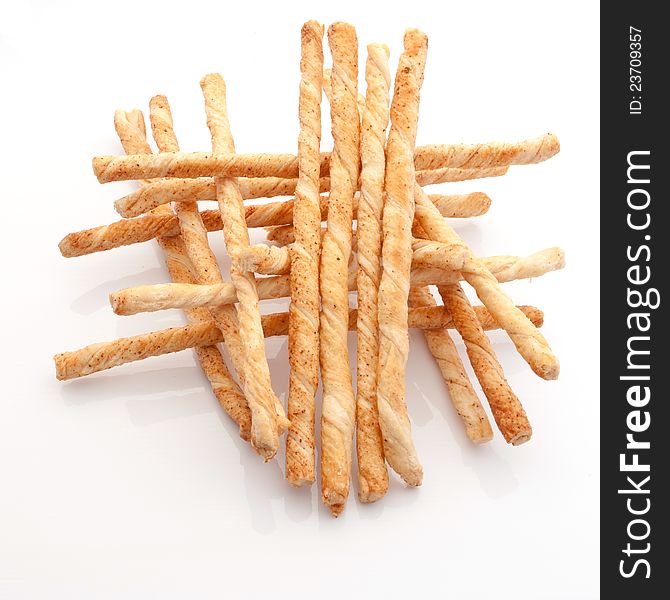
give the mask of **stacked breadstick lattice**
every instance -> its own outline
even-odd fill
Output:
[[[140,359],[193,348],[218,402],[239,427],[239,432],[266,461],[274,457],[286,430],[286,477],[293,486],[311,485],[315,479],[315,413],[319,370],[322,384],[320,447],[322,499],[334,515],[340,515],[349,495],[354,437],[356,441],[358,494],[363,503],[383,498],[389,484],[387,464],[411,487],[422,484],[423,470],[413,442],[405,395],[405,372],[409,346],[408,327],[421,328],[472,443],[487,442],[494,436],[488,417],[465,371],[449,329],[458,331],[500,433],[514,446],[530,439],[532,430],[523,406],[508,384],[485,330],[503,328],[536,375],[555,380],[560,364],[539,330],[544,316],[538,308],[514,305],[498,284],[536,276],[564,267],[563,251],[554,247],[526,257],[500,256],[477,258],[450,225],[452,219],[482,215],[491,204],[486,194],[427,195],[424,185],[504,175],[509,166],[541,162],[559,152],[558,140],[551,134],[520,143],[458,144],[415,147],[420,95],[427,50],[427,36],[416,29],[406,30],[391,99],[388,48],[376,43],[367,47],[365,98],[358,94],[358,43],[354,27],[343,22],[330,25],[327,34],[333,69],[324,70],[322,25],[311,21],[302,26],[299,98],[298,155],[236,154],[226,107],[226,87],[220,75],[208,75],[201,80],[212,152],[186,153],[179,148],[167,99],[159,95],[150,100],[151,131],[159,153],[152,153],[141,111],[116,111],[114,125],[127,156],[95,157],[92,165],[100,182],[138,179],[140,188],[114,203],[124,220],[67,235],[59,245],[63,256],[74,257],[155,239],[162,248],[173,283],[134,287],[111,294],[112,309],[120,316],[179,307],[185,311],[188,325],[90,346],[55,356],[57,379],[69,380]],[[289,387],[286,409],[272,390],[263,337],[288,335]],[[207,232],[222,230],[231,264],[229,281],[225,281],[208,241]],[[330,102],[333,152],[320,153],[322,91]],[[290,296],[289,312],[261,315],[260,300]],[[352,383],[347,346],[348,330],[357,331],[356,386]],[[249,228],[268,227],[268,244],[250,245]],[[462,281],[472,286],[484,306],[472,306],[463,290]],[[244,199],[290,196],[287,200],[245,205]],[[199,210],[198,201],[218,201],[218,210]],[[227,349],[236,380],[223,359],[220,343]],[[357,291],[357,309],[349,309],[349,292]],[[435,285],[443,304],[437,304],[431,287]]]

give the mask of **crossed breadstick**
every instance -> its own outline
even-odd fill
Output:
[[[485,331],[502,327],[534,372],[546,379],[557,378],[560,365],[539,330],[544,314],[536,307],[516,306],[498,284],[517,279],[535,277],[564,267],[564,252],[554,247],[526,257],[504,256],[478,258],[450,225],[449,219],[475,217],[488,211],[492,201],[482,192],[459,195],[427,194],[423,186],[504,175],[510,166],[543,162],[559,151],[558,139],[550,133],[518,143],[415,145],[420,95],[427,50],[427,36],[418,30],[407,30],[390,99],[389,50],[382,43],[367,46],[365,95],[358,94],[358,43],[353,26],[337,22],[327,29],[333,68],[324,70],[323,25],[309,20],[301,30],[298,154],[236,154],[226,108],[226,87],[220,75],[208,75],[201,81],[213,151],[182,153],[174,132],[169,104],[163,95],[150,100],[151,131],[160,153],[150,152],[140,111],[116,112],[115,125],[127,156],[94,158],[94,172],[101,182],[138,179],[140,188],[114,203],[123,220],[66,235],[59,245],[63,257],[80,256],[156,239],[164,252],[172,283],[130,288],[109,295],[114,313],[126,315],[176,308],[185,310],[189,324],[90,346],[55,356],[57,378],[73,379],[138,360],[193,348],[220,404],[239,426],[240,433],[266,461],[277,453],[281,433],[286,427],[286,478],[292,485],[310,485],[315,479],[315,422],[319,368],[323,385],[321,408],[321,497],[334,516],[341,514],[349,494],[354,435],[356,440],[358,497],[364,503],[383,498],[390,482],[386,463],[410,486],[420,485],[424,475],[414,442],[405,391],[405,369],[409,353],[409,328],[421,329],[470,441],[484,444],[494,433],[449,332],[458,331],[496,424],[506,441],[515,446],[529,440],[533,431],[520,400],[511,389]],[[287,411],[272,390],[263,339],[288,334],[289,390]],[[207,232],[223,230],[232,281],[226,283],[207,240]],[[322,88],[330,103],[334,151],[320,152]],[[290,297],[289,311],[261,316],[261,300]],[[357,332],[356,392],[350,375],[347,332]],[[249,228],[268,227],[268,244],[250,244]],[[226,366],[217,344],[225,343],[240,384]],[[471,306],[461,282],[473,287],[484,306]],[[198,201],[217,201],[219,210],[200,210]],[[244,199],[282,199],[244,206]],[[349,307],[349,292],[356,292],[357,309]],[[431,286],[435,285],[444,305],[438,305]]]

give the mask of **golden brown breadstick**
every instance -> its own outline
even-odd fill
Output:
[[[239,263],[239,253],[249,245],[249,236],[245,221],[242,199],[236,178],[222,177],[216,179],[218,204],[222,217],[226,247],[231,260],[231,278],[239,298],[238,309],[240,336],[243,342],[246,361],[245,367],[244,388],[252,416],[251,444],[267,461],[275,455],[279,444],[280,419],[284,419],[283,409],[271,388],[269,369],[265,353],[258,295],[254,275],[242,269]],[[211,133],[214,156],[233,154],[235,150],[227,113],[225,83],[219,74],[209,74],[201,80],[207,116],[207,123]]]
[[[377,311],[377,296],[381,273],[381,243],[386,132],[389,118],[389,96],[390,76],[388,64],[389,50],[385,45],[371,44],[367,46],[368,53],[365,76],[367,85],[365,105],[362,114],[361,143],[361,192],[357,211],[358,261],[357,284],[357,304],[358,308],[357,337],[356,443],[358,467],[359,499],[363,502],[373,502],[384,496],[388,488],[388,473],[385,463],[377,406],[377,368],[379,353],[379,341]]]
[[[216,259],[209,246],[206,231],[197,208],[197,202],[193,201],[175,203],[174,206],[179,222],[181,234],[187,254],[199,283],[222,283],[222,278]],[[240,338],[237,311],[233,305],[222,305],[210,308],[211,316],[222,332],[232,360],[248,399],[246,347]],[[176,137],[167,133],[167,128],[171,122],[171,115],[165,97],[157,96],[151,102],[153,117],[152,126],[162,132],[156,137],[163,150],[176,152],[178,148]],[[255,449],[267,459],[270,452],[266,449],[259,449],[254,433],[252,420],[251,442]]]
[[[58,245],[63,257],[75,257],[151,240],[159,235],[167,237],[178,235],[180,231],[177,217],[167,211],[163,214],[151,214],[136,218],[120,220],[107,225],[71,233],[64,237]],[[462,195],[429,195],[444,217],[459,218],[479,216],[488,211],[491,201],[487,195],[479,192]],[[292,224],[294,199],[245,206],[245,216],[248,227],[284,226]],[[207,231],[217,231],[223,229],[219,210],[206,210],[199,213]],[[327,197],[320,197],[321,220],[327,219]],[[354,201],[354,215],[358,209]]]
[[[427,267],[448,270],[460,271],[465,261],[466,251],[462,246],[446,244],[423,239],[412,239],[412,265],[416,268]],[[240,260],[245,269],[257,273],[269,275],[279,275],[288,273],[291,269],[291,247],[271,246],[263,244],[251,245],[240,254]],[[360,235],[360,229],[352,239],[352,250],[358,250],[358,235]]]
[[[360,125],[357,103],[357,79],[358,75],[357,42],[355,30],[350,24],[338,22],[328,28],[328,40],[333,60],[331,117],[334,148],[330,162],[331,189],[329,199],[328,226],[323,238],[320,271],[320,288],[322,303],[320,323],[320,360],[323,391],[321,426],[321,467],[322,499],[333,515],[338,516],[344,508],[349,491],[355,411],[355,402],[350,370],[347,344],[348,302],[348,266],[351,250],[353,208],[352,204],[359,176],[359,151]]]
[[[119,366],[127,363],[201,346],[210,346],[223,341],[223,335],[218,327],[209,322],[199,322],[180,327],[176,327],[108,342],[92,344],[76,351],[60,353],[54,356],[56,375],[59,380],[67,380],[84,376]],[[442,329],[454,327],[451,315],[445,307],[429,307],[425,308],[409,309],[409,326],[413,328],[426,329]],[[288,312],[262,316],[264,336],[286,335],[288,331]],[[474,310],[484,330],[498,329],[500,327],[484,307],[476,306]],[[520,308],[537,327],[541,326],[543,321],[543,312],[534,307],[522,306]],[[356,323],[356,310],[352,308],[349,312],[349,330],[354,330]]]
[[[251,420],[249,408],[241,391],[232,378],[217,346],[203,346],[196,349],[198,360],[209,381],[216,398],[222,407],[239,426],[239,434],[244,440],[249,440]],[[127,113],[118,110],[115,115],[115,127],[126,151],[134,153],[152,152],[146,141],[146,133],[143,114],[138,110]],[[164,238],[159,236],[157,240],[165,254],[167,267],[173,280],[178,283],[194,283],[191,266],[187,257],[180,237]],[[165,109],[168,113],[164,117],[162,136],[156,137],[160,150],[169,136],[174,136],[169,108],[165,99]],[[185,311],[189,322],[210,321],[208,312],[204,307]],[[157,211],[172,214],[171,208],[162,205]],[[156,107],[152,104],[151,108],[152,126],[156,117]]]
[[[500,288],[496,279],[469,250],[466,262],[462,270],[464,279],[474,288],[479,298],[496,317],[502,326],[508,333],[520,354],[528,363],[536,374],[545,379],[557,379],[560,369],[558,360],[553,353],[543,335],[520,313],[516,310],[512,301]],[[417,185],[415,189],[417,220],[432,239],[452,244],[465,244],[426,196],[424,191]]]
[[[327,99],[330,105],[332,96],[331,94],[332,88],[331,84],[332,72],[332,68],[324,68],[323,71],[322,86],[323,92]],[[359,93],[357,97],[357,103],[360,117],[362,121],[362,115],[365,108],[365,97]]]
[[[201,152],[189,153],[174,152],[164,156],[131,155],[126,157],[102,156],[93,158],[93,170],[100,183],[133,179],[165,177],[190,178],[213,176],[242,177],[273,177],[293,178],[298,175],[297,156],[289,154],[254,154],[227,156]],[[512,144],[492,143],[466,145],[460,144],[421,146],[413,155],[416,171],[448,168],[471,170],[541,162],[555,155],[560,148],[557,138],[550,133],[537,138]],[[330,154],[324,152],[321,156],[321,175],[327,175]]]
[[[511,256],[494,256],[481,258],[482,265],[493,274],[499,283],[522,279],[537,277],[550,272],[564,268],[565,264],[565,254],[559,247],[553,247],[535,253],[525,257]],[[432,268],[413,268],[411,275],[411,286],[431,285],[430,284],[444,285],[457,282],[463,279],[463,274]]]
[[[206,305],[218,306],[238,302],[234,286],[230,282],[210,285],[191,285],[163,284],[139,286],[118,291],[110,294],[110,302],[115,313],[121,315],[129,315],[172,308],[186,309]],[[504,256],[497,256],[482,258],[483,264],[501,283],[520,279],[537,277],[549,272],[563,268],[565,264],[564,255],[560,248],[549,248],[526,257]],[[418,268],[412,270],[410,281],[412,286],[445,285],[458,282],[462,279],[461,273],[432,268]],[[260,299],[274,299],[290,296],[289,278],[285,276],[260,278],[257,283],[257,288]],[[349,291],[356,291],[356,279],[349,274]]]
[[[411,427],[405,402],[405,370],[409,346],[407,326],[408,314],[407,302],[410,284],[412,224],[414,216],[413,187],[415,183],[413,155],[418,119],[419,98],[427,50],[427,36],[418,30],[408,28],[404,37],[404,50],[399,60],[391,109],[391,125],[386,148],[385,202],[383,212],[383,234],[382,259],[383,269],[378,296],[379,342],[379,355],[377,401],[386,461],[409,486],[418,486],[422,483],[423,472],[411,436]]]
[[[271,246],[264,244],[256,244],[248,247],[242,250],[239,255],[239,265],[242,270],[254,273],[273,275],[279,275],[291,273],[291,250],[286,247]]]
[[[115,210],[124,217],[133,217],[145,213],[159,205],[171,202],[181,202],[195,200],[216,200],[216,187],[214,178],[201,178],[197,179],[177,179],[159,180],[146,187],[132,193],[115,201]],[[293,195],[297,184],[297,178],[285,178],[269,177],[265,178],[247,179],[242,178],[238,180],[243,199],[264,198]],[[325,177],[319,179],[319,188],[320,192],[328,191],[330,185],[329,178]]]
[[[295,241],[282,266],[290,270],[291,296],[289,315],[288,355],[290,370],[289,375],[288,416],[291,423],[286,439],[286,478],[293,486],[311,485],[315,477],[315,397],[318,384],[319,358],[319,315],[320,303],[319,280],[319,260],[321,241],[321,211],[319,193],[319,184],[321,124],[321,83],[323,67],[323,26],[315,21],[309,21],[303,25],[301,33],[301,50],[299,98],[299,111],[300,131],[298,139],[298,157],[299,173],[293,215]],[[268,253],[281,254],[285,249],[274,247]]]
[[[535,138],[514,143],[500,143],[496,142],[473,145],[460,144],[440,145],[428,145],[417,148],[415,155],[415,164],[420,164],[422,169],[431,170],[445,167],[471,169],[479,169],[504,166],[533,164],[547,160],[559,152],[560,146],[558,139],[554,134],[548,133]]]
[[[412,268],[428,267],[454,271],[461,271],[468,255],[462,245],[454,244],[447,244],[430,240],[413,238],[411,246],[412,250]]]
[[[216,200],[216,186],[213,178],[200,178],[196,179],[171,179],[154,181],[147,186],[115,201],[115,208],[123,217],[134,217],[149,211],[159,205],[171,202],[179,202],[195,200]],[[285,196],[293,194],[297,183],[297,178],[268,177],[252,179],[239,178],[240,192],[245,199]],[[416,174],[417,182],[421,185],[427,185],[505,175],[508,167],[494,167],[486,169],[453,169],[448,167],[431,171],[418,170]],[[321,177],[319,181],[319,192],[329,191],[330,186],[329,177]]]
[[[490,342],[477,320],[474,312],[459,283],[457,283],[446,286],[439,286],[438,289],[446,306],[451,314],[455,325],[465,344],[472,366],[486,396],[499,429],[508,443],[518,445],[530,440],[532,429],[522,405],[510,387]]]
[[[465,425],[467,437],[474,443],[479,444],[491,441],[493,434],[490,423],[478,397],[468,377],[455,345],[447,329],[440,330],[424,330],[424,336],[431,353],[434,357],[445,381],[453,406]],[[410,289],[409,298],[410,307],[436,306],[435,300],[427,287],[415,287]]]
[[[195,351],[201,367],[210,383],[215,396],[223,408],[240,427],[240,435],[244,440],[249,441],[251,430],[251,414],[246,400],[243,393],[230,374],[219,348],[215,345],[195,347]],[[159,238],[159,242],[166,255],[166,261],[173,280],[177,282],[194,283],[195,279],[183,242],[179,236],[169,238]],[[190,322],[207,322],[216,330],[216,326],[208,310],[204,307],[185,311]]]
[[[251,414],[245,397],[238,385],[233,379],[217,345],[196,347],[195,351],[202,369],[209,381],[216,398],[227,413],[239,424],[241,437],[249,442],[251,430]],[[167,98],[163,96],[155,96],[150,101],[150,119],[153,137],[160,152],[180,150],[174,131],[171,111]],[[197,280],[194,269],[191,264],[181,235],[170,238],[160,236],[156,239],[166,255],[166,263],[172,279],[176,283],[196,284]],[[204,307],[185,311],[189,322],[206,321],[214,324],[211,314]],[[173,216],[173,211],[164,205],[155,209]],[[177,209],[188,210],[188,206],[180,205]]]

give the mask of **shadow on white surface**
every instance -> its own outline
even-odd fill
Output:
[[[165,278],[165,269],[161,268],[155,268],[136,273],[114,280],[107,280],[85,292],[73,301],[70,306],[71,310],[77,313],[85,316],[90,315],[103,308],[109,308],[109,302],[108,297],[110,293],[124,288],[148,284],[146,283],[156,280],[160,281]]]
[[[409,394],[412,398],[412,416],[419,427],[421,423],[417,418],[416,406],[424,406],[426,413],[430,412],[429,405],[438,412],[449,428],[449,432],[455,441],[455,445],[459,448],[461,459],[464,466],[472,470],[479,482],[484,492],[493,499],[501,498],[511,493],[518,487],[519,483],[507,461],[497,453],[495,446],[502,438],[489,411],[487,410],[494,432],[494,437],[492,441],[482,445],[475,445],[470,441],[465,433],[465,429],[452,404],[445,386],[444,394],[437,394],[424,393],[418,380],[412,384],[417,393]],[[483,404],[488,409],[485,399],[475,380],[474,386]],[[430,382],[428,390],[435,390],[435,382]],[[514,451],[511,446],[504,449]],[[423,399],[422,403],[417,402],[418,398]],[[453,454],[449,459],[454,459]]]

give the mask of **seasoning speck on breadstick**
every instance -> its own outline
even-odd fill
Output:
[[[468,377],[455,345],[447,329],[423,330],[424,337],[431,353],[435,359],[445,382],[453,405],[465,426],[467,436],[473,443],[479,444],[491,441],[493,434],[492,429],[487,416]],[[435,306],[436,303],[428,287],[410,288],[409,300],[410,307]]]
[[[359,498],[363,502],[375,502],[385,494],[388,488],[388,472],[386,467],[377,407],[377,368],[379,353],[379,345],[377,296],[381,275],[382,222],[386,132],[389,118],[389,98],[390,76],[388,64],[389,51],[386,46],[379,44],[369,44],[366,65],[367,90],[362,117],[361,142],[361,191],[357,213],[358,259],[357,286],[357,304],[358,308],[357,341],[356,445],[357,449]]]
[[[291,301],[289,308],[288,352],[289,372],[288,415],[291,422],[286,439],[286,478],[293,486],[311,485],[315,478],[315,399],[318,382],[319,360],[319,313],[320,309],[319,262],[321,243],[321,210],[319,192],[319,176],[321,128],[321,79],[323,68],[323,26],[313,20],[303,24],[301,35],[301,56],[300,67],[298,161],[299,171],[293,213],[295,240],[290,250],[288,265],[290,269]],[[280,255],[282,249],[274,247]]]
[[[124,364],[200,346],[209,346],[222,342],[224,338],[220,330],[216,325],[206,322],[198,322],[184,326],[175,327],[112,341],[92,344],[78,350],[60,353],[54,356],[57,380],[70,380],[120,366]],[[434,307],[410,309],[408,322],[410,327],[421,329],[441,329],[454,327],[450,312],[444,307]],[[286,335],[288,331],[288,313],[277,313],[273,315],[263,315],[262,322],[265,336]],[[485,308],[477,305],[474,310],[484,330],[499,329],[499,325]],[[543,313],[539,309],[529,306],[520,306],[520,308],[536,326],[540,327],[543,322]],[[357,310],[349,309],[348,330],[355,330]]]
[[[355,413],[355,402],[350,370],[347,344],[348,302],[348,265],[351,252],[353,201],[359,174],[359,151],[360,125],[357,103],[357,79],[358,75],[357,38],[353,27],[345,23],[335,23],[328,28],[328,40],[333,60],[331,116],[334,148],[330,163],[331,187],[329,201],[328,226],[323,238],[320,271],[320,288],[322,303],[320,323],[320,360],[323,389],[321,428],[321,467],[322,499],[336,517],[343,511],[349,492]]]
[[[228,177],[217,178],[217,197],[222,217],[226,247],[231,258],[231,278],[239,298],[238,311],[239,325],[245,359],[244,389],[252,416],[251,444],[267,461],[274,456],[278,448],[280,430],[286,426],[283,408],[271,388],[269,368],[265,354],[258,295],[254,275],[242,269],[239,263],[240,252],[249,245],[249,236],[245,221],[242,199],[236,179]],[[207,123],[211,133],[213,150],[216,156],[224,153],[231,154],[235,151],[227,113],[225,83],[219,74],[206,75],[201,82],[207,115]]]
[[[423,472],[411,435],[411,427],[405,401],[405,372],[409,346],[407,325],[408,301],[412,255],[411,244],[414,213],[413,186],[415,182],[413,156],[418,120],[419,98],[427,50],[427,36],[418,30],[410,29],[404,35],[404,50],[399,61],[391,110],[391,125],[386,148],[387,165],[384,189],[386,198],[383,213],[383,235],[382,258],[383,268],[378,295],[379,351],[377,402],[386,460],[409,486],[422,485]]]

